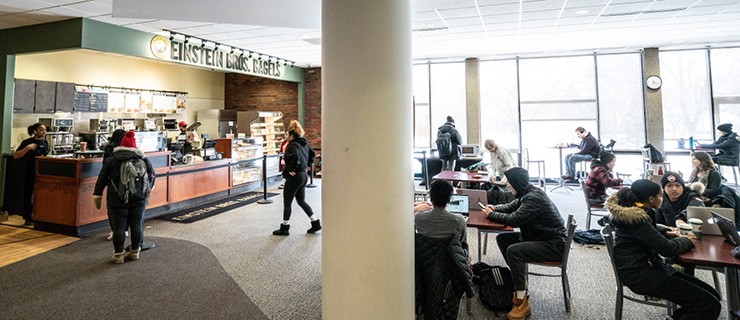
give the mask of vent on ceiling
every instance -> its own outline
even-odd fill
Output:
[[[653,10],[639,11],[623,12],[604,14],[600,15],[603,17],[630,16],[629,15],[645,14],[666,13],[672,12],[683,11],[687,9],[688,8],[684,7],[682,8],[675,8],[669,9]]]
[[[449,29],[448,27],[444,26],[440,27],[430,27],[418,28],[411,30],[414,32],[421,32],[436,31]]]
[[[309,38],[307,39],[301,39],[301,40],[313,45],[320,45],[321,43],[321,38]]]

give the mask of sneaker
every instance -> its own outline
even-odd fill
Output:
[[[528,301],[528,297],[525,295],[524,299],[519,299],[514,296],[513,300],[514,304],[511,310],[507,315],[508,320],[523,320],[531,314],[531,309],[530,305]]]
[[[134,261],[139,260],[139,256],[141,249],[140,247],[139,249],[133,250],[133,249],[127,252],[125,258],[127,260],[129,260]]]
[[[123,252],[119,252],[121,253],[114,253],[114,254],[110,260],[112,263],[117,264],[123,264],[124,262],[125,253]]]

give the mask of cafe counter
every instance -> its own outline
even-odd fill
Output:
[[[96,209],[92,200],[95,184],[102,165],[102,158],[81,158],[77,159],[45,157],[38,157],[37,162],[37,177],[34,192],[34,208],[33,216],[36,229],[78,236],[82,236],[108,228],[106,201],[104,195],[101,209]],[[261,187],[261,181],[256,181],[250,184],[233,186],[231,176],[232,172],[231,159],[214,160],[191,164],[170,166],[170,151],[145,153],[156,171],[156,180],[145,213],[145,219],[154,217],[234,194],[238,194]]]

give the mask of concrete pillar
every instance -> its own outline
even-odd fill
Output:
[[[411,203],[413,198],[412,171],[412,108],[411,5],[409,0],[346,1],[342,0],[322,0],[322,223],[322,318],[332,320],[357,319],[414,319],[414,233]]]
[[[480,89],[479,62],[478,58],[467,58],[465,61],[466,87],[466,102],[467,124],[467,140],[469,144],[481,144],[481,137],[480,106]]]
[[[643,51],[643,88],[645,97],[646,115],[646,120],[647,140],[655,147],[662,152],[664,152],[664,130],[662,109],[662,98],[661,89],[654,90],[648,88],[645,84],[645,79],[652,75],[656,75],[660,76],[659,48],[645,48]]]

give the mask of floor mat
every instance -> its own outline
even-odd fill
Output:
[[[231,210],[257,201],[264,198],[263,193],[261,192],[251,192],[237,196],[224,199],[195,207],[164,215],[157,218],[157,219],[181,223],[191,223]],[[268,198],[278,195],[277,193],[267,193],[267,198]]]

